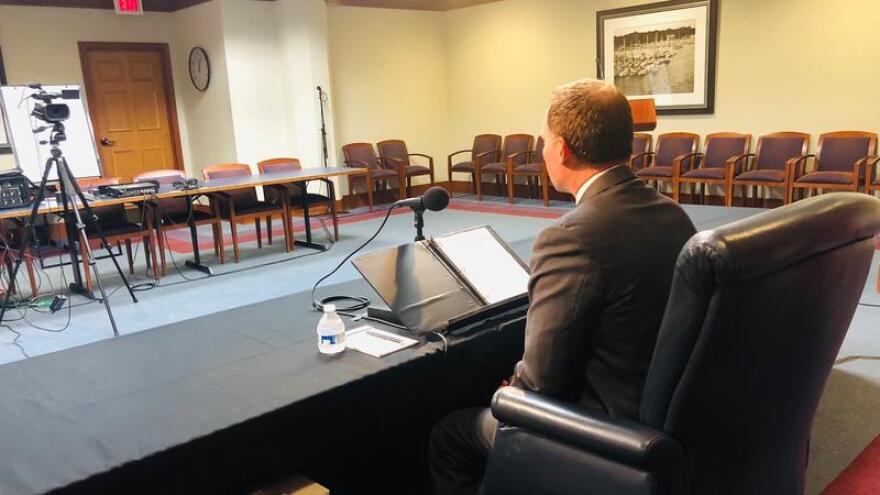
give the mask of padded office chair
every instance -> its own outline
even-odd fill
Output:
[[[401,198],[412,196],[412,178],[420,176],[428,176],[432,186],[435,182],[434,171],[434,162],[433,157],[425,154],[417,153],[409,153],[406,144],[403,140],[385,140],[377,144],[380,160],[384,167],[395,170],[399,167],[403,167],[406,179],[405,184],[405,195],[401,189]],[[413,164],[411,160],[413,156],[421,157],[428,160],[428,166]]]
[[[788,197],[794,202],[796,194],[820,189],[824,191],[833,190],[858,191],[866,176],[866,168],[872,168],[877,162],[877,135],[871,132],[851,131],[828,132],[820,135],[815,155],[805,155],[792,167],[793,179],[790,184],[791,192]],[[805,167],[808,158],[814,158],[815,166],[813,171],[806,172]]]
[[[156,253],[156,240],[151,218],[141,206],[139,210],[142,221],[136,222],[129,221],[124,204],[92,207],[92,212],[97,218],[96,222],[100,227],[110,245],[124,242],[130,274],[134,274],[134,259],[132,247],[132,240],[139,240],[143,242],[145,251],[147,268],[152,268],[154,279],[159,280],[161,274],[158,268]],[[120,183],[120,177],[77,178],[77,184],[84,189],[95,189],[104,185],[116,185]],[[88,290],[92,290],[92,279],[87,251],[80,249],[85,285]],[[80,239],[81,243],[90,241],[90,246],[97,247],[100,237],[96,228],[87,220],[83,218],[86,225],[85,231],[87,239]]]
[[[750,154],[744,163],[743,171],[732,179],[726,205],[732,206],[735,191],[738,186],[742,188],[743,198],[743,205],[748,201],[748,190],[762,187],[773,188],[782,188],[784,197],[784,205],[789,203],[790,182],[793,174],[788,170],[799,158],[807,153],[810,138],[809,134],[797,132],[775,132],[760,137],[757,145],[755,154]],[[752,195],[757,202],[758,191],[754,191]]]
[[[697,166],[681,175],[680,184],[690,184],[692,202],[697,185],[700,185],[701,195],[701,202],[705,205],[706,190],[709,185],[718,185],[723,187],[726,198],[732,197],[732,178],[742,172],[744,162],[749,158],[749,149],[751,134],[747,134],[731,132],[708,133],[704,142],[704,152],[697,155]]]
[[[635,175],[650,183],[652,180],[659,187],[660,182],[669,182],[672,188],[672,198],[678,203],[680,186],[679,181],[681,174],[693,168],[696,161],[699,138],[697,134],[682,132],[660,134],[655,151],[642,154],[646,158],[650,158],[649,166],[635,170]],[[640,158],[637,154],[636,159]]]
[[[307,192],[307,182],[300,182],[264,187],[264,195],[271,201],[287,200],[287,206],[291,219],[293,210],[303,210],[315,207],[326,207],[330,214],[334,229],[334,241],[337,241],[339,236],[337,212],[335,202],[335,187],[332,181],[328,179],[320,179],[327,185],[328,195]],[[260,174],[281,173],[302,170],[300,159],[294,158],[274,158],[258,162],[258,169]],[[294,239],[293,228],[289,226],[291,243]]]
[[[647,133],[642,133],[636,132],[633,136],[632,152],[629,162],[628,162],[631,169],[636,170],[643,168],[650,163],[651,147],[653,139],[652,135]]]
[[[513,134],[505,136],[500,157],[500,158],[493,162],[485,162],[479,158],[475,163],[476,192],[478,201],[482,199],[482,175],[485,173],[495,175],[498,196],[502,195],[501,189],[508,172],[513,170],[513,168],[523,165],[528,161],[528,157],[532,147],[533,140],[533,136],[529,134]]]
[[[809,199],[695,235],[683,248],[676,265],[670,296],[641,399],[639,421],[618,419],[509,386],[496,392],[491,409],[500,422],[483,484],[485,494],[798,494],[803,493],[811,426],[822,391],[863,290],[874,253],[874,234],[880,231],[880,200],[862,194],[838,193]]]
[[[452,194],[453,172],[466,173],[471,175],[474,190],[474,194],[478,194],[478,184],[476,178],[476,163],[484,163],[497,162],[500,158],[501,140],[501,136],[493,134],[482,134],[475,137],[473,143],[472,148],[460,150],[448,155],[447,161],[448,171],[448,176],[450,183],[450,194]],[[471,153],[470,160],[459,162],[453,164],[453,157],[464,153]]]
[[[537,180],[541,188],[541,193],[544,206],[549,206],[549,192],[550,182],[546,166],[544,162],[543,153],[544,142],[543,138],[539,136],[533,151],[527,152],[527,158],[526,163],[519,165],[514,164],[514,157],[508,157],[509,169],[507,181],[508,185],[508,199],[510,203],[514,203],[514,177],[527,177],[527,185],[530,199],[532,196],[533,181]]]
[[[395,170],[383,167],[375,152],[373,145],[369,143],[352,143],[342,146],[345,167],[364,168],[368,171],[365,176],[354,176],[350,177],[351,195],[355,194],[363,185],[368,197],[368,206],[371,211],[374,205],[374,194],[377,182],[384,184],[389,181],[397,180],[400,188],[399,199],[403,199],[405,192],[403,188],[406,181],[405,169],[401,167]]]
[[[240,260],[240,253],[238,239],[237,224],[254,222],[256,232],[258,249],[262,247],[261,219],[265,217],[266,221],[268,242],[271,246],[273,238],[271,221],[274,216],[279,216],[284,224],[285,252],[290,250],[289,220],[286,208],[282,205],[275,205],[265,201],[258,200],[255,186],[227,192],[216,192],[210,194],[211,207],[217,205],[221,218],[229,222],[232,236],[234,260],[237,264]],[[246,164],[232,163],[215,165],[203,168],[202,173],[206,180],[236,177],[247,177],[252,175],[250,166]]]
[[[167,269],[166,250],[166,231],[188,228],[189,212],[188,199],[184,197],[154,199],[147,202],[148,212],[152,218],[152,222],[157,234],[157,242],[162,275],[166,274]],[[222,221],[217,202],[213,205],[206,207],[198,205],[193,205],[192,216],[193,223],[197,226],[202,225],[211,225],[214,243],[214,252],[219,258],[221,264],[225,264],[225,257]],[[171,185],[177,182],[182,182],[186,180],[184,173],[176,169],[164,169],[146,172],[133,176],[133,182],[156,181],[162,186]]]

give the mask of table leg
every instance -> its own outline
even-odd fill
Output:
[[[210,267],[202,264],[200,258],[200,252],[197,234],[197,228],[194,217],[194,202],[196,198],[196,195],[187,195],[188,221],[189,230],[190,230],[193,253],[193,259],[185,262],[186,266],[204,273],[208,275],[213,275],[212,271]]]
[[[303,213],[303,217],[305,226],[305,230],[306,240],[304,241],[294,240],[294,244],[297,246],[305,247],[322,251],[326,251],[329,249],[323,244],[313,242],[309,207],[307,199],[307,185],[298,185],[302,190],[301,199],[301,205]]]

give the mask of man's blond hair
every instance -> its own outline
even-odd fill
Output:
[[[631,154],[633,135],[631,111],[627,99],[615,86],[598,80],[583,79],[558,87],[553,91],[547,117],[549,128],[563,139],[577,160],[583,164],[600,165],[615,164],[628,160]]]

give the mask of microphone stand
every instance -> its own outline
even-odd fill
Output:
[[[414,225],[416,229],[416,234],[415,241],[422,241],[426,239],[423,234],[424,220],[423,218],[424,210],[423,208],[414,209],[414,214],[415,220]]]
[[[324,110],[324,103],[326,98],[326,94],[319,85],[317,87],[318,95],[320,107],[321,125],[322,148],[323,154],[323,164],[325,168],[328,167],[328,152],[327,135]]]

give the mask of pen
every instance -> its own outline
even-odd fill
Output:
[[[400,340],[387,335],[372,331],[368,330],[365,332],[370,335],[384,340],[393,342],[399,344],[403,341]]]

